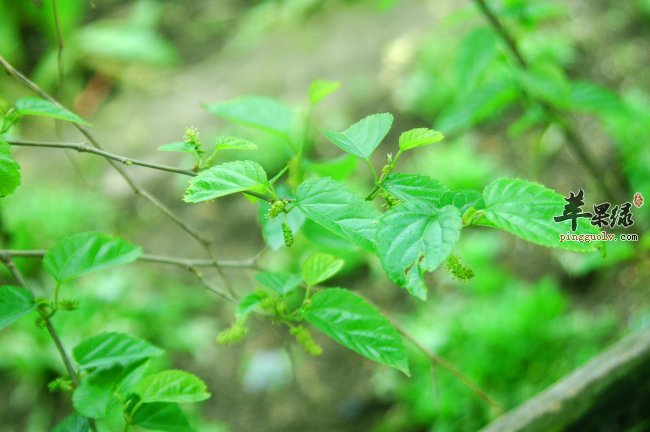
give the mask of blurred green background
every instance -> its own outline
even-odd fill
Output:
[[[124,1],[58,0],[62,40],[63,83],[58,79],[56,34],[50,0],[0,0],[0,55],[93,123],[93,131],[108,150],[135,158],[192,168],[188,157],[155,151],[159,145],[180,140],[186,127],[196,126],[207,143],[217,135],[236,134],[255,141],[262,149],[254,154],[228,153],[228,159],[255,158],[272,174],[285,166],[291,153],[269,136],[226,123],[200,106],[248,94],[267,95],[296,108],[306,106],[309,83],[317,79],[340,80],[342,88],[313,110],[314,125],[338,131],[371,112],[393,112],[396,123],[376,159],[380,165],[401,131],[413,127],[435,127],[448,137],[440,144],[405,157],[399,171],[428,174],[453,188],[479,189],[500,176],[516,176],[538,181],[564,194],[583,188],[589,205],[607,200],[563,139],[560,126],[548,116],[539,100],[570,113],[604,177],[627,202],[636,191],[650,195],[650,2],[560,1],[507,0],[489,3],[516,37],[531,69],[523,74],[499,38],[471,2],[410,0]],[[164,364],[190,370],[205,379],[214,397],[188,413],[199,431],[475,431],[497,414],[446,371],[412,353],[412,378],[372,364],[322,337],[317,338],[326,350],[322,357],[310,358],[271,324],[254,322],[246,342],[231,348],[217,345],[214,337],[233,321],[233,307],[209,295],[182,269],[137,262],[125,268],[84,278],[67,292],[82,301],[79,311],[54,318],[67,347],[100,330],[127,330],[166,349]],[[511,409],[594,356],[628,332],[647,326],[650,319],[648,205],[634,211],[639,242],[609,244],[606,258],[548,250],[488,229],[477,229],[462,237],[458,252],[477,276],[462,284],[439,269],[430,279],[430,299],[424,304],[388,282],[377,260],[330,238],[306,223],[294,247],[263,253],[261,267],[297,269],[311,248],[332,252],[346,259],[345,271],[333,282],[359,291],[392,313],[428,347],[449,359],[505,407]],[[121,236],[156,254],[203,258],[204,251],[159,212],[134,195],[103,159],[55,150],[16,148],[13,153],[22,166],[23,183],[15,194],[0,201],[2,249],[45,249],[66,235],[94,229]],[[51,341],[27,319],[0,333],[0,431],[45,431],[70,412],[69,395],[47,392],[47,383],[63,371]],[[207,205],[189,206],[180,201],[187,179],[134,166],[130,171],[140,183],[213,240],[220,259],[245,259],[264,248],[257,209],[239,196]],[[12,134],[26,139],[80,141],[73,128],[42,119],[28,119]],[[332,160],[342,154],[314,129],[309,158],[315,161]],[[0,77],[0,108],[4,110],[27,91],[5,74]],[[255,290],[253,272],[231,269],[226,273],[240,294]],[[38,261],[21,259],[18,266],[45,291],[50,288]],[[340,174],[359,186],[371,183],[366,168],[343,162]],[[2,284],[12,281],[2,268]]]

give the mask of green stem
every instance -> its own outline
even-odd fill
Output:
[[[373,176],[373,178],[376,184],[379,182],[379,177],[374,167],[370,161],[369,158],[365,158],[364,160],[368,166]]]

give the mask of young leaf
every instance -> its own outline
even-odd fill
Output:
[[[368,303],[362,298],[345,289],[331,288],[322,291],[314,295],[303,313],[305,319],[322,332],[344,346],[371,360],[400,370],[408,375],[408,364],[406,352],[401,338],[388,319],[381,314],[376,308]]]
[[[297,288],[302,282],[302,278],[300,274],[281,272],[260,272],[255,275],[255,279],[261,284],[277,293],[278,295],[283,296],[288,294]]]
[[[106,416],[108,406],[110,401],[113,396],[113,390],[118,380],[123,369],[120,367],[116,367],[109,369],[95,371],[81,378],[80,384],[75,390],[72,397],[73,406],[77,412],[88,418],[102,419]]]
[[[156,402],[187,403],[202,401],[210,397],[205,384],[200,378],[188,372],[180,370],[168,370],[144,377],[135,387],[135,391],[140,397],[141,402],[145,403]]]
[[[192,432],[193,430],[190,426],[188,421],[185,415],[177,405],[172,403],[146,403],[132,416],[132,424],[141,428],[150,430],[172,432]]]
[[[242,138],[231,136],[221,136],[216,138],[215,143],[215,148],[218,150],[225,150],[229,149],[240,150],[257,150],[258,146],[251,142]]]
[[[196,148],[189,142],[184,141],[182,142],[175,142],[167,144],[162,145],[157,148],[157,150],[167,152],[175,152],[192,153],[196,152]]]
[[[471,89],[477,80],[486,69],[495,56],[497,39],[493,31],[483,26],[472,31],[463,39],[456,59],[455,68],[456,82],[460,89]]]
[[[261,300],[260,296],[258,292],[251,292],[241,299],[236,309],[235,314],[238,320],[240,320],[246,317],[253,312],[255,308],[259,304]]]
[[[263,168],[257,163],[253,161],[235,161],[221,164],[200,172],[197,176],[190,180],[189,185],[183,198],[186,202],[195,203],[202,202],[235,193],[247,191],[262,188],[267,184],[267,177]]]
[[[20,165],[12,158],[9,144],[7,144],[0,136],[0,198],[7,196],[14,192],[15,190],[20,184],[21,179],[20,174]]]
[[[355,244],[370,252],[375,250],[374,235],[379,212],[375,210],[369,202],[364,200],[341,183],[328,178],[309,179],[297,187],[295,206],[309,218],[323,227],[349,240]]]
[[[4,328],[18,320],[25,315],[32,311],[36,306],[35,302],[31,293],[27,290],[23,288],[12,286],[0,286],[0,329]]]
[[[403,151],[418,147],[429,145],[443,140],[444,136],[441,132],[426,128],[416,128],[402,133],[399,138],[399,148]]]
[[[205,108],[210,112],[227,120],[247,126],[263,130],[287,138],[291,131],[294,119],[294,114],[290,108],[275,100],[266,97],[254,96],[245,96],[235,99],[208,105]]]
[[[597,249],[603,242],[559,242],[559,234],[564,234],[571,229],[571,221],[555,222],[553,218],[562,214],[566,202],[562,196],[554,191],[540,184],[520,179],[504,178],[494,181],[486,186],[483,192],[485,207],[484,216],[488,223],[479,220],[478,224],[491,226],[501,229],[528,241],[548,247],[557,247],[578,252],[585,252]],[[579,218],[576,234],[598,234],[600,230],[590,224],[589,218]]]
[[[426,299],[426,287],[423,276],[424,271],[433,271],[443,262],[452,251],[460,235],[462,224],[458,209],[450,205],[439,209],[422,202],[415,201],[400,205],[387,212],[380,220],[377,232],[378,252],[382,264],[389,278],[398,285],[404,287],[413,295],[424,300]]]
[[[372,114],[357,122],[341,133],[332,131],[323,130],[321,131],[326,138],[346,152],[365,159],[369,158],[372,153],[377,147],[387,134],[391,127],[393,120],[393,116],[387,112],[380,114]]]
[[[309,88],[308,93],[309,99],[311,104],[315,105],[330,94],[337,90],[340,86],[340,82],[334,81],[317,80],[312,82]]]
[[[76,413],[74,413],[64,418],[64,420],[57,424],[51,432],[89,432],[90,428],[89,422],[87,418],[81,416]]]
[[[78,234],[65,238],[57,243],[46,252],[43,262],[44,268],[60,283],[97,270],[116,265],[131,262],[138,258],[142,254],[142,249],[120,238],[98,233],[88,232]]]
[[[613,114],[625,114],[628,108],[618,95],[604,88],[589,82],[579,81],[570,83],[570,102],[573,109],[602,115]]]
[[[440,201],[443,195],[448,192],[448,188],[438,181],[430,177],[422,175],[394,173],[387,177],[383,184],[383,188],[391,194],[400,199],[406,202],[413,201],[424,201],[436,207],[440,207]]]
[[[303,277],[308,286],[312,286],[316,285],[332,277],[345,265],[343,260],[332,255],[323,253],[316,253],[308,258],[303,265]]]
[[[109,368],[116,365],[126,365],[144,359],[162,354],[162,350],[145,341],[123,333],[113,332],[106,332],[85,339],[73,349],[73,355],[80,369],[97,368]]]
[[[71,122],[83,125],[89,126],[89,123],[74,113],[58,105],[43,99],[31,97],[23,97],[16,101],[15,107],[16,109],[15,114],[19,117],[30,115],[33,116],[48,117]]]

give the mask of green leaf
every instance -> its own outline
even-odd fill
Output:
[[[32,116],[48,117],[88,126],[91,124],[86,121],[72,112],[58,105],[43,99],[31,97],[23,97],[16,101],[15,106],[16,109],[15,114],[19,117],[31,115]]]
[[[576,242],[559,242],[559,234],[565,234],[571,230],[571,224],[569,220],[558,223],[552,218],[563,214],[563,210],[566,203],[562,195],[540,184],[521,179],[503,178],[494,181],[486,186],[483,192],[485,204],[484,216],[487,222],[480,220],[478,224],[496,227],[531,242],[549,247],[557,247],[578,252],[592,251],[601,246],[603,242],[590,242],[586,243]],[[601,231],[590,224],[589,218],[580,218],[576,234],[596,234]]]
[[[277,101],[266,97],[254,96],[245,96],[239,98],[214,104],[206,105],[206,109],[210,112],[218,116],[230,121],[279,135],[285,138],[289,137],[293,124],[294,118],[294,114],[292,110],[283,104]]]
[[[377,147],[387,134],[391,127],[393,120],[393,116],[387,113],[369,115],[351,126],[341,133],[332,131],[323,130],[321,131],[326,138],[346,152],[365,159],[369,158],[372,153]]]
[[[297,187],[295,205],[306,216],[323,227],[349,240],[355,244],[370,252],[375,251],[374,235],[379,214],[370,203],[348,189],[344,184],[329,178],[309,179]]]
[[[238,320],[242,319],[246,317],[251,314],[260,302],[261,298],[258,292],[253,292],[248,294],[240,300],[235,312],[235,314]]]
[[[462,225],[461,217],[457,208],[453,206],[446,206],[439,209],[419,201],[413,201],[398,206],[385,213],[380,220],[377,232],[378,253],[382,264],[387,274],[392,281],[405,288],[413,295],[421,299],[426,299],[426,287],[423,276],[424,272],[435,270],[450,254],[459,238]]]
[[[226,150],[230,149],[239,150],[257,150],[258,146],[250,141],[242,138],[231,136],[221,136],[216,138],[215,143],[215,148],[218,150]]]
[[[102,419],[106,416],[108,406],[113,396],[113,391],[123,369],[119,366],[114,368],[96,371],[81,378],[79,386],[75,390],[72,396],[73,406],[77,412],[88,418]]]
[[[264,286],[272,290],[281,296],[285,296],[295,290],[302,282],[302,277],[300,274],[284,272],[260,272],[255,275],[255,279]]]
[[[359,160],[351,154],[345,154],[338,157],[324,161],[318,162],[307,162],[307,169],[321,177],[330,177],[336,180],[342,180],[348,177],[357,169]]]
[[[589,82],[580,81],[570,83],[570,95],[571,107],[574,109],[602,115],[615,114],[624,114],[628,111],[627,107],[619,97],[619,96],[607,89]]]
[[[265,171],[257,162],[251,161],[235,161],[221,164],[200,172],[197,176],[190,180],[189,185],[183,198],[187,202],[194,203],[206,201],[227,195],[240,192],[249,191],[262,188],[267,184],[267,177]]]
[[[422,175],[393,173],[387,177],[383,184],[383,188],[391,194],[403,201],[423,201],[429,203],[434,206],[439,207],[442,196],[449,191],[442,183],[430,177]]]
[[[176,142],[162,145],[157,148],[157,150],[167,152],[174,152],[193,153],[197,151],[193,144],[188,142],[184,141],[182,142]]]
[[[330,94],[337,90],[340,86],[340,82],[336,81],[317,80],[312,82],[309,88],[308,93],[309,99],[311,104],[315,105]]]
[[[414,148],[428,145],[439,142],[444,139],[444,135],[438,131],[426,128],[416,128],[402,133],[399,138],[399,148],[404,151]]]
[[[478,191],[469,189],[467,190],[451,191],[444,194],[440,200],[440,206],[452,205],[458,208],[461,214],[461,215],[471,207],[480,210],[485,208],[485,204],[483,200],[483,195]]]
[[[29,291],[23,288],[12,286],[0,286],[0,329],[1,329],[15,322],[33,310],[36,306],[33,296]]]
[[[330,278],[340,271],[344,264],[343,260],[332,255],[324,253],[317,253],[310,256],[304,263],[302,273],[304,279],[307,285],[312,286],[316,285]]]
[[[408,375],[408,364],[406,352],[401,338],[388,319],[382,315],[380,311],[360,297],[344,289],[338,288],[330,288],[322,291],[314,295],[303,313],[305,319],[322,332],[344,346],[371,360],[400,370]]]
[[[159,402],[186,403],[202,401],[210,397],[205,384],[200,378],[188,372],[180,370],[168,370],[144,377],[135,387],[135,391],[140,397],[142,403]]]
[[[112,332],[106,332],[85,339],[73,349],[73,355],[80,369],[97,368],[109,368],[116,365],[126,365],[147,358],[161,355],[163,351],[147,342],[124,333]]]
[[[81,416],[76,413],[73,413],[65,418],[65,419],[56,425],[52,431],[53,432],[89,432],[90,429],[89,420]]]
[[[9,195],[14,192],[16,188],[20,185],[21,180],[20,171],[20,165],[12,158],[9,144],[7,144],[0,136],[0,197],[4,197]]]
[[[519,87],[510,81],[502,80],[495,80],[486,83],[477,88],[472,91],[462,95],[453,103],[448,105],[440,114],[436,122],[436,129],[444,131],[447,135],[458,132],[499,114],[501,110],[517,100],[520,96],[520,92]]]
[[[524,89],[537,100],[542,100],[553,106],[561,108],[567,108],[570,104],[570,86],[568,81],[563,72],[559,67],[544,63],[543,65],[536,65],[530,68],[518,70],[517,74],[520,82]]]
[[[112,266],[131,262],[137,259],[142,253],[142,249],[120,238],[98,233],[89,232],[78,234],[65,238],[57,243],[46,252],[43,262],[44,268],[59,282],[64,282],[85,274]]]
[[[132,419],[132,424],[144,429],[159,431],[178,432],[189,432],[193,431],[185,415],[177,405],[172,403],[148,403],[143,405],[134,415]]]
[[[493,31],[488,28],[482,27],[475,29],[465,36],[460,46],[456,60],[455,69],[456,82],[460,90],[468,90],[472,88],[480,76],[484,73],[496,54],[496,48],[497,38]]]

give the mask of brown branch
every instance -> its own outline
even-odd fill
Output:
[[[594,160],[588,150],[588,146],[580,135],[566,119],[568,113],[558,109],[542,100],[538,100],[522,89],[524,93],[539,104],[549,114],[551,119],[560,125],[564,134],[565,140],[572,151],[578,159],[585,167],[602,193],[610,200],[616,200],[616,195],[603,179],[603,171]],[[499,18],[490,8],[485,0],[473,0],[473,1],[503,41],[521,69],[527,70],[530,65],[519,48],[515,38],[512,34],[503,24]]]

